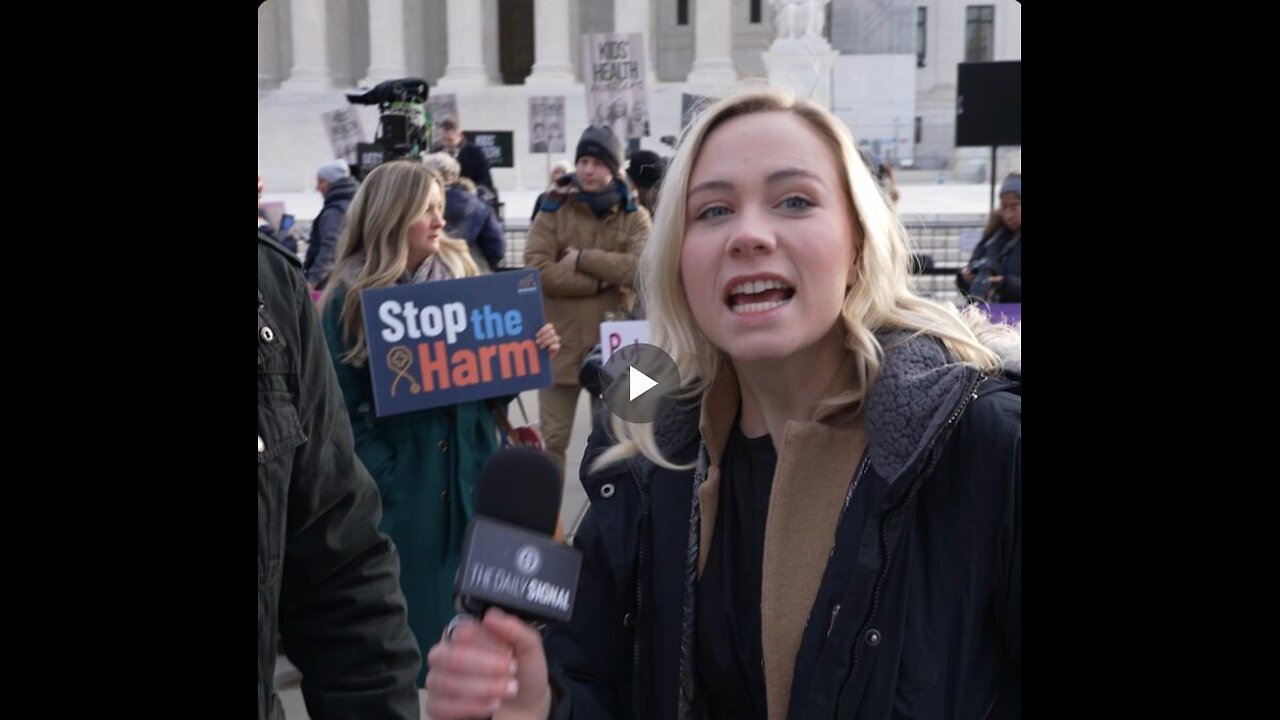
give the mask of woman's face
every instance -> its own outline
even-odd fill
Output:
[[[854,226],[842,168],[830,143],[806,120],[788,111],[756,112],[726,121],[705,140],[695,159],[688,190],[681,269],[686,296],[698,326],[713,344],[737,361],[777,360],[810,350],[823,343],[841,343],[837,323],[861,240]]]
[[[1019,195],[1011,192],[1001,193],[1000,215],[1005,225],[1014,231],[1019,231],[1021,226],[1021,200]]]
[[[443,214],[444,206],[443,195],[438,183],[432,182],[428,195],[428,200],[425,213],[409,225],[407,236],[409,251],[409,270],[413,271],[426,259],[437,251],[444,226]]]

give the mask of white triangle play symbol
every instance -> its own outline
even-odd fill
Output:
[[[630,401],[634,401],[638,397],[659,384],[638,370],[633,366],[629,366],[629,383]]]

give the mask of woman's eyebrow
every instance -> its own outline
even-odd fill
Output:
[[[704,191],[717,190],[732,190],[734,185],[730,182],[725,180],[709,180],[696,185],[689,190],[688,194],[691,195]]]
[[[766,184],[773,184],[798,177],[804,179],[808,179],[817,182],[822,185],[826,184],[821,177],[807,170],[794,168],[788,168],[779,170],[772,173],[766,178]]]

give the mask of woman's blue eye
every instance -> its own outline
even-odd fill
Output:
[[[813,203],[801,196],[792,196],[783,200],[782,205],[789,210],[804,210],[813,207]]]
[[[729,214],[729,208],[722,206],[715,206],[702,211],[697,217],[697,219],[711,219],[723,217]]]

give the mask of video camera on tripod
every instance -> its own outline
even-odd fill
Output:
[[[377,105],[380,114],[377,132],[373,143],[358,143],[356,174],[362,180],[373,169],[384,162],[406,158],[419,159],[426,149],[428,141],[424,105],[430,91],[426,82],[415,77],[381,82],[371,89],[345,94],[350,104]]]

